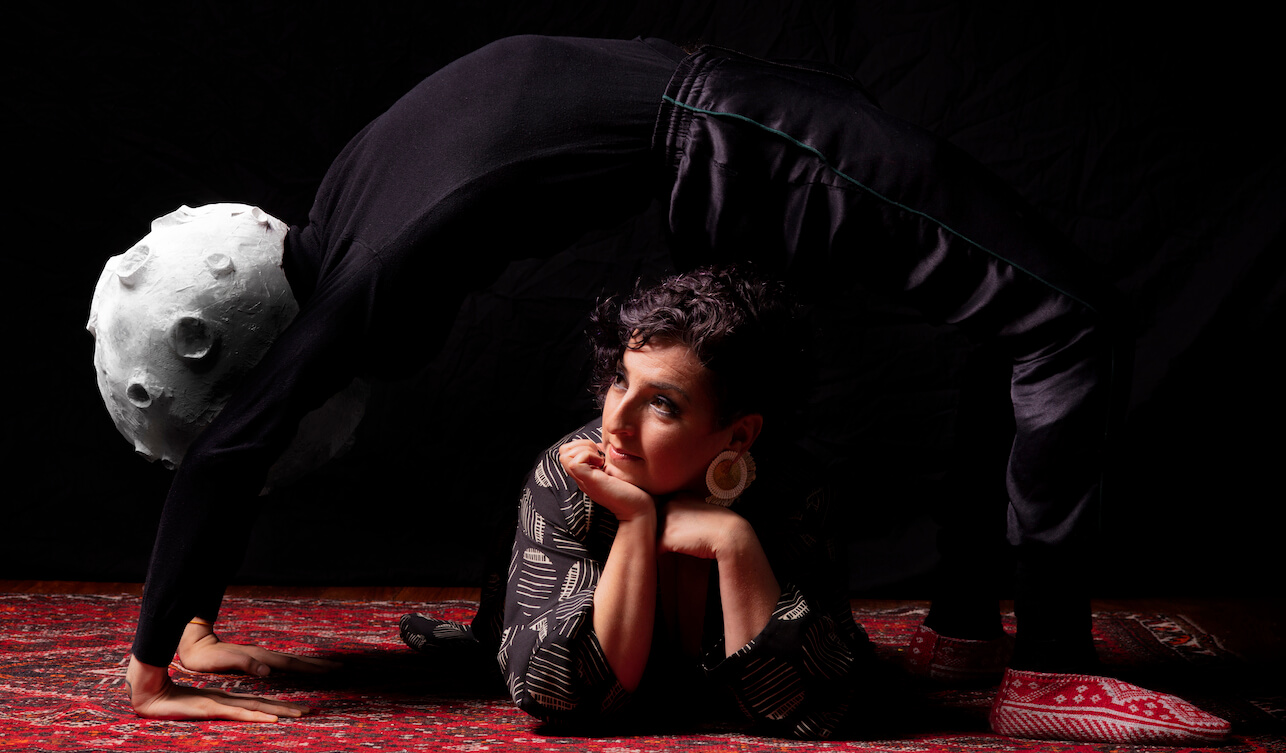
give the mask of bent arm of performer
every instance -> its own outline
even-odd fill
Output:
[[[498,657],[514,702],[530,714],[546,719],[580,716],[602,717],[620,709],[639,683],[650,652],[655,605],[656,510],[652,498],[638,488],[602,473],[597,431],[586,430],[544,454],[524,490],[505,608],[505,628]],[[582,492],[576,481],[581,480],[590,493]]]
[[[289,443],[303,415],[324,402],[352,378],[351,372],[335,365],[351,362],[352,318],[346,318],[343,303],[337,305],[305,307],[252,370],[211,425],[193,443],[172,484],[158,529],[127,675],[127,688],[134,711],[145,717],[272,721],[271,716],[298,716],[304,708],[293,704],[235,696],[208,689],[179,687],[170,680],[168,667],[177,650],[186,668],[204,672],[242,671],[261,676],[275,670],[320,672],[337,665],[321,659],[290,656],[261,648],[220,641],[213,629],[225,587],[244,551],[268,470]]]

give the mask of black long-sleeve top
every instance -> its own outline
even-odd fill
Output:
[[[242,383],[217,418],[189,449],[165,500],[132,652],[144,663],[163,667],[171,661],[185,624],[194,616],[215,619],[228,580],[239,563],[268,469],[291,440],[301,418],[357,377],[410,373],[436,355],[464,296],[497,276],[510,259],[542,256],[569,245],[589,229],[608,225],[643,210],[654,189],[648,163],[653,128],[664,89],[683,53],[666,42],[517,37],[495,42],[433,73],[352,139],[324,176],[306,225],[291,227],[285,242],[284,268],[300,312]]]

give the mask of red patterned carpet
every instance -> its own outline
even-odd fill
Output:
[[[498,688],[453,667],[438,666],[403,647],[397,636],[397,617],[410,610],[452,619],[469,619],[472,602],[420,603],[228,598],[220,622],[220,634],[278,649],[339,659],[346,668],[321,678],[216,676],[174,671],[185,682],[285,698],[314,706],[313,715],[273,725],[141,721],[128,710],[121,687],[138,599],[132,596],[0,594],[0,751],[310,751],[601,751],[605,753],[649,753],[653,751],[926,751],[1088,751],[1175,750],[1008,740],[986,731],[989,691],[921,693],[906,709],[905,731],[879,738],[825,742],[800,742],[750,736],[728,723],[707,725],[681,734],[646,732],[614,737],[568,737],[546,729],[510,705]],[[1201,630],[1181,617],[1111,612],[1094,616],[1101,657],[1123,678],[1182,695],[1234,722],[1234,741],[1215,750],[1230,753],[1286,750],[1286,724],[1281,699],[1257,689],[1254,674]],[[896,661],[896,649],[922,620],[923,612],[910,609],[858,612],[885,660]]]

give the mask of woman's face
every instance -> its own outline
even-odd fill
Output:
[[[604,448],[607,472],[657,496],[684,490],[704,492],[706,467],[723,449],[746,449],[754,437],[746,434],[743,418],[723,428],[717,426],[710,374],[687,346],[651,342],[638,349],[626,349],[615,380],[605,396],[603,411]]]

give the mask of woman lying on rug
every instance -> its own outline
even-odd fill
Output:
[[[710,683],[726,688],[746,715],[775,732],[819,738],[832,734],[848,709],[852,668],[869,653],[865,635],[855,625],[828,530],[826,492],[810,486],[809,465],[786,447],[785,411],[799,394],[800,334],[783,289],[735,270],[705,268],[598,307],[591,326],[602,415],[550,447],[527,478],[510,571],[499,660],[514,701],[527,712],[546,719],[597,720],[627,709],[636,696],[646,696],[651,721],[661,708],[670,722],[692,710],[709,713]]]

